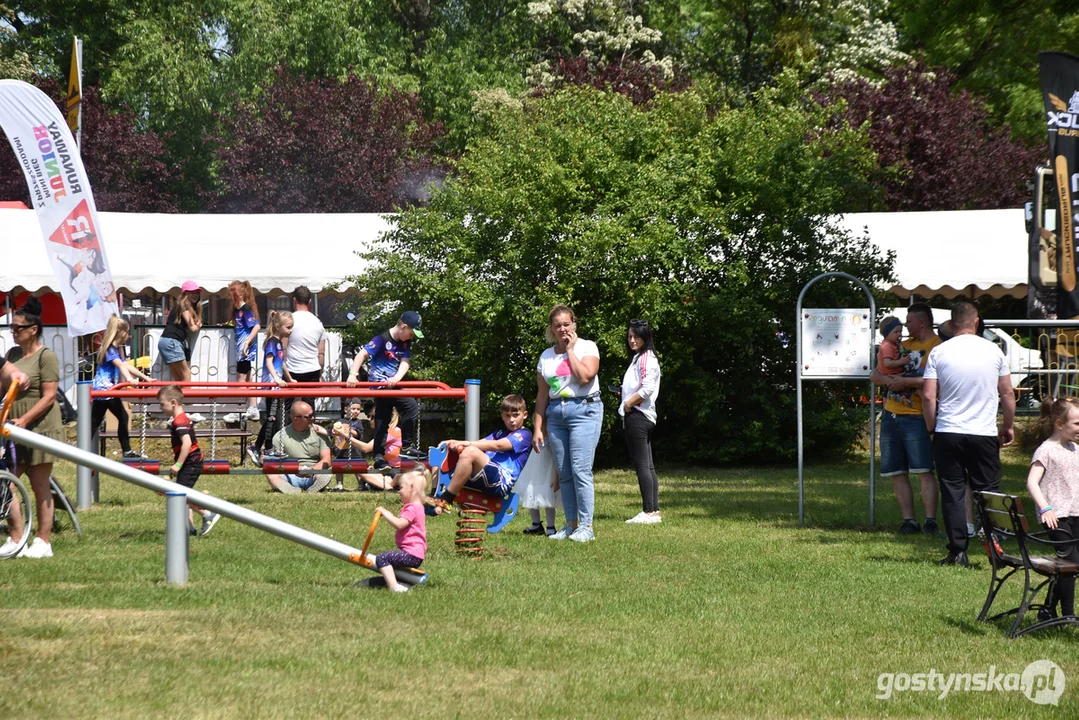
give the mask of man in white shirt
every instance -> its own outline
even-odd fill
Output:
[[[312,297],[310,290],[304,286],[298,286],[292,293],[294,304],[292,334],[285,340],[284,347],[286,380],[290,382],[317,382],[321,380],[322,371],[325,365],[326,346],[327,342],[323,324],[309,309]],[[300,398],[313,407],[316,405],[314,396]],[[285,414],[290,412],[293,399],[287,399],[285,403]]]
[[[942,496],[942,512],[948,539],[948,555],[939,564],[970,567],[966,551],[968,542],[964,502],[966,474],[973,490],[998,492],[1001,476],[1000,447],[1008,445],[1014,440],[1015,399],[1006,358],[995,344],[977,335],[978,316],[976,308],[968,302],[960,302],[952,309],[952,322],[955,332],[954,339],[931,350],[925,369],[922,408],[927,428],[933,436],[934,457]],[[1003,423],[997,428],[998,401],[1003,409]]]

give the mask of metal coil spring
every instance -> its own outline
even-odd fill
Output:
[[[481,544],[487,533],[486,529],[487,523],[486,517],[487,511],[483,509],[466,507],[459,510],[455,543],[457,554],[479,556],[485,552],[485,547]]]

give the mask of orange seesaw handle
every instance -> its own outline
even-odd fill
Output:
[[[2,407],[0,407],[0,431],[5,437],[9,435],[6,425],[10,413],[16,396],[19,390],[17,383],[11,382],[4,398]]]
[[[366,538],[361,551],[361,558],[366,557],[368,547],[372,539],[380,519],[381,519],[381,513],[377,510],[376,510]]]

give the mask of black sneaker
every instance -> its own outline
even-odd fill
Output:
[[[1057,612],[1052,608],[1043,607],[1038,610],[1037,616],[1038,622],[1045,622],[1057,618]]]
[[[937,563],[942,566],[954,565],[969,568],[970,566],[969,560],[966,552],[961,552],[957,553],[949,553],[949,555]]]
[[[933,518],[927,518],[924,523],[921,530],[923,534],[933,537],[940,537],[939,527],[937,521]]]
[[[384,475],[388,475],[392,473],[393,469],[381,455],[375,456],[372,468],[374,472]]]
[[[916,520],[912,519],[905,519],[899,529],[897,534],[904,535],[919,533],[920,527]]]
[[[427,458],[427,455],[421,451],[416,445],[411,445],[400,450],[400,457],[404,459],[417,460],[423,460]]]
[[[541,522],[540,524],[531,526],[523,530],[523,534],[530,535],[542,535],[546,532],[544,526]]]
[[[122,459],[125,461],[145,461],[150,459],[147,456],[132,450],[123,452]]]
[[[252,462],[255,467],[261,467],[262,461],[257,448],[255,445],[247,445],[246,452],[247,456]]]

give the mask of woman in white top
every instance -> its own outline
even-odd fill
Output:
[[[655,471],[652,452],[652,435],[656,425],[655,402],[659,393],[661,374],[655,351],[651,329],[646,321],[632,319],[627,326],[627,352],[630,362],[622,381],[619,413],[623,418],[626,443],[637,476],[642,499],[643,511],[625,522],[632,524],[653,524],[661,522],[658,500],[658,479]]]
[[[602,423],[603,407],[597,376],[599,367],[599,351],[594,342],[577,338],[576,319],[571,309],[564,305],[557,305],[550,311],[546,339],[554,345],[542,353],[537,366],[537,397],[535,406],[533,444],[538,452],[549,439],[558,473],[567,525],[549,538],[556,540],[571,539],[580,542],[595,540],[592,524],[594,507],[593,461]]]

